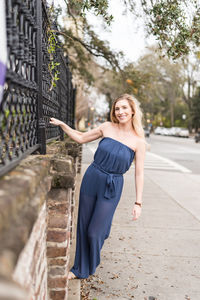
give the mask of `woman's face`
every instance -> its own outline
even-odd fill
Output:
[[[115,105],[115,115],[119,123],[123,123],[123,124],[132,120],[132,118],[133,112],[131,107],[128,101],[129,100],[123,99],[118,101],[117,102]]]

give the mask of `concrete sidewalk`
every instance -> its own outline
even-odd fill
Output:
[[[200,300],[200,248],[199,244],[200,236],[200,222],[195,216],[173,198],[171,194],[166,192],[162,187],[160,183],[171,175],[169,171],[159,171],[159,178],[162,177],[158,185],[156,180],[159,180],[155,175],[157,171],[145,171],[145,181],[143,197],[144,203],[141,218],[137,221],[132,221],[131,213],[134,201],[135,203],[134,170],[132,166],[129,171],[125,174],[125,182],[122,196],[114,217],[110,236],[105,242],[101,254],[101,263],[98,267],[95,274],[89,278],[81,281],[82,286],[82,300],[128,299],[145,300],[180,300],[184,299],[191,300]],[[93,155],[88,146],[85,146],[83,153],[83,172],[91,160]],[[69,297],[70,300],[75,299]]]

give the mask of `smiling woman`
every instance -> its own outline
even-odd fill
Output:
[[[128,94],[124,94],[117,98],[113,103],[110,115],[111,117],[111,121],[115,123],[119,123],[119,118],[122,122],[122,120],[127,120],[126,118],[131,115],[131,119],[133,128],[138,136],[144,138],[144,132],[142,124],[142,113],[137,104],[137,100]],[[121,116],[121,118],[118,117]]]
[[[109,235],[115,210],[120,200],[123,187],[123,175],[130,167],[135,158],[135,172],[136,200],[132,210],[133,220],[137,220],[141,213],[144,172],[145,142],[143,129],[141,121],[142,114],[133,97],[125,93],[114,101],[111,110],[111,122],[105,122],[98,127],[87,132],[83,133],[73,129],[61,121],[54,118],[49,119],[51,124],[60,126],[72,139],[79,143],[85,143],[102,137],[95,153],[93,162],[86,171],[83,177],[80,190],[78,219],[77,228],[76,252],[74,264],[68,276],[69,279],[76,278],[86,278],[94,273],[100,262],[100,252],[105,240]]]

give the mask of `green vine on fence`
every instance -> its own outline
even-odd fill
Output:
[[[54,88],[52,87],[56,87],[56,83],[59,79],[59,75],[60,73],[58,68],[60,64],[54,60],[55,52],[56,54],[56,49],[60,47],[58,44],[54,31],[49,28],[48,28],[47,32],[48,36],[48,51],[50,58],[50,63],[49,61],[48,67],[51,77],[51,85],[49,90],[51,91]]]
[[[49,91],[50,91],[55,87],[57,82],[60,78],[59,77],[60,72],[59,71],[59,67],[60,63],[55,61],[56,48],[60,48],[60,47],[58,43],[57,34],[56,36],[55,30],[51,29],[52,25],[53,24],[49,23],[49,25],[47,28],[48,44],[47,49],[50,57],[50,61],[48,65],[48,69],[50,73],[51,77],[51,85]],[[52,5],[51,5],[48,11],[49,13],[49,18],[50,22],[55,16],[54,6]]]

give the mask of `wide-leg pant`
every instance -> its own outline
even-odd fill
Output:
[[[93,165],[90,165],[86,171],[81,184],[79,200],[76,245],[76,251],[74,265],[71,270],[78,278],[86,278],[90,275],[94,274],[95,271],[100,262],[100,252],[106,238],[108,238],[110,232],[113,216],[121,196],[123,185],[123,176],[115,177],[115,196],[109,199],[104,197],[105,191],[107,187],[107,175]]]

